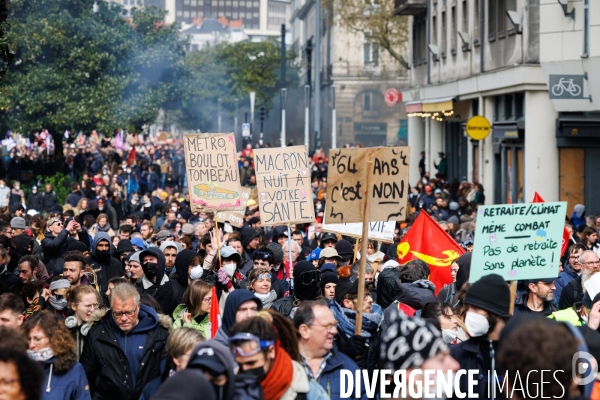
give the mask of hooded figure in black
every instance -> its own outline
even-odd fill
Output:
[[[222,375],[226,375],[228,381],[222,386],[212,385],[217,400],[234,399],[234,392],[236,376],[234,372],[234,364],[229,347],[222,344],[214,340],[210,340],[196,346],[191,354],[187,365],[186,370],[199,370],[207,372],[215,378]]]
[[[164,271],[165,271],[166,260],[161,250],[156,247],[151,247],[141,252],[139,258],[145,275],[135,283],[136,287],[141,294],[149,294],[154,295],[158,288],[168,282],[169,280]],[[145,256],[150,255],[157,257],[157,262],[152,262],[144,261]]]
[[[296,309],[302,301],[316,300],[322,297],[320,286],[321,272],[315,268],[311,261],[299,261],[293,269],[294,294],[278,300],[272,305],[271,309],[275,310],[293,320]]]
[[[457,261],[459,268],[457,274],[456,281],[446,286],[439,291],[437,297],[438,300],[451,305],[453,307],[456,303],[456,295],[460,289],[468,280],[470,272],[470,267],[472,255],[472,252],[467,252],[461,255]]]
[[[174,267],[176,271],[176,279],[172,279],[163,285],[159,287],[154,296],[160,305],[165,314],[171,316],[178,305],[183,303],[183,294],[187,288],[189,283],[189,267],[193,258],[196,254],[194,251],[186,249],[177,254]]]
[[[240,233],[241,237],[241,241],[244,251],[242,255],[242,263],[238,269],[246,277],[252,268],[253,270],[253,252],[254,250],[247,248],[248,244],[255,238],[260,236],[258,232],[254,229],[249,227],[244,227]]]
[[[155,400],[194,400],[198,399],[200,393],[203,400],[218,400],[212,389],[213,385],[209,382],[200,370],[187,369],[178,373],[167,379],[152,399]]]
[[[259,312],[262,308],[262,302],[251,291],[244,289],[237,289],[229,294],[226,300],[222,318],[222,324],[214,338],[213,339],[226,346],[229,346],[228,340],[229,336],[229,328],[233,326],[236,322],[236,315],[240,305],[248,301],[255,301],[257,305],[257,309]]]
[[[92,245],[90,250],[90,254],[87,259],[87,263],[94,271],[97,277],[100,290],[100,293],[105,294],[108,288],[108,281],[114,277],[122,277],[124,273],[123,267],[120,261],[111,256],[111,250],[112,246],[110,238],[108,234],[104,232],[97,232],[93,240]],[[99,251],[97,248],[99,243],[105,241],[109,246],[109,250]]]

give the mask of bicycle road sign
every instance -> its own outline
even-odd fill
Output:
[[[583,87],[584,75],[549,75],[549,95],[551,99],[584,99]]]

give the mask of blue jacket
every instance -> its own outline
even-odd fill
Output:
[[[572,270],[568,262],[564,264],[563,272],[560,273],[558,279],[554,281],[555,287],[554,296],[556,305],[557,307],[563,288],[568,285],[570,281],[577,278],[579,275]]]
[[[44,367],[46,378],[43,383],[42,400],[91,400],[91,396],[84,368],[78,361],[64,373],[60,373],[55,365],[57,360],[55,357],[45,362]],[[49,370],[52,364],[52,372]]]
[[[341,399],[341,371],[343,370],[350,371],[356,379],[355,371],[361,371],[354,361],[344,354],[338,351],[335,348],[331,350],[334,355],[327,361],[326,366],[319,380],[320,385],[325,389],[331,400],[336,400]],[[360,399],[364,400],[368,399],[365,392],[365,387],[362,381],[362,373],[361,375],[360,382],[361,394]],[[352,399],[357,398],[353,390]]]

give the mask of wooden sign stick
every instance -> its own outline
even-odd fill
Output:
[[[356,316],[355,335],[360,335],[362,330],[362,318],[365,290],[365,282],[368,240],[368,231],[369,227],[367,217],[367,209],[368,198],[367,194],[369,189],[369,180],[371,169],[373,165],[373,161],[368,161],[364,196],[365,200],[363,204],[362,227],[361,257],[360,262],[358,294]]]

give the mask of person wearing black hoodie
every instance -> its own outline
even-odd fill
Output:
[[[201,370],[206,377],[207,373],[210,377],[210,381],[217,399],[222,400],[233,399],[236,381],[236,375],[234,371],[234,363],[231,354],[230,348],[214,340],[209,340],[196,346],[192,352],[187,365],[186,370]],[[250,383],[254,383],[259,386],[261,385],[253,378]],[[227,380],[221,385],[224,376]],[[238,396],[234,397],[239,400]]]
[[[270,308],[284,315],[290,319],[293,319],[296,308],[304,301],[315,300],[322,298],[321,289],[319,285],[321,278],[321,272],[315,268],[311,262],[307,261],[301,261],[296,264],[293,270],[294,294],[285,297],[276,301]]]
[[[244,262],[239,269],[242,274],[246,276],[253,267],[253,252],[259,248],[259,234],[256,229],[248,227],[244,227],[240,232],[242,245],[244,250],[244,255],[241,256]]]
[[[251,291],[244,289],[236,289],[228,296],[226,300],[222,318],[222,323],[214,338],[218,342],[226,346],[229,346],[228,340],[229,336],[229,329],[235,324],[253,316],[262,309],[262,303]]]
[[[100,293],[106,293],[108,286],[108,282],[111,278],[123,276],[124,272],[123,266],[119,260],[111,256],[111,241],[109,235],[104,232],[98,232],[94,237],[90,254],[87,259],[87,263],[94,271],[97,277]]]
[[[145,275],[136,283],[136,287],[141,294],[150,294],[154,296],[159,287],[167,283],[169,280],[165,273],[165,269],[166,261],[163,253],[158,247],[151,247],[141,252],[139,258]]]
[[[200,393],[203,400],[219,400],[211,389],[212,385],[206,378],[203,372],[197,370],[189,369],[176,374],[172,377],[166,380],[159,390],[152,399],[155,400],[197,400]]]
[[[140,303],[140,295],[134,287],[125,283],[115,287],[111,293],[111,311],[106,313],[99,322],[90,328],[80,360],[85,370],[93,399],[104,399],[137,400],[147,384],[161,374],[161,365],[166,357],[165,346],[168,335],[167,329],[160,324],[158,314],[150,307]],[[190,391],[191,380],[185,388]]]
[[[57,275],[63,272],[64,257],[67,247],[76,240],[70,237],[69,233],[77,224],[73,221],[69,222],[65,228],[60,217],[51,217],[47,223],[47,231],[45,237],[42,241],[41,246],[44,257],[43,261],[48,271],[49,275]],[[78,233],[78,237],[79,241],[85,244],[89,244],[89,236],[86,230],[79,226]],[[97,243],[94,240],[94,250]]]
[[[183,294],[189,285],[190,279],[190,269],[191,263],[196,254],[194,251],[186,249],[178,253],[175,260],[176,279],[171,279],[166,283],[158,288],[154,296],[160,305],[162,310],[166,315],[171,316],[178,305],[183,303]],[[201,265],[199,269],[203,269]]]

